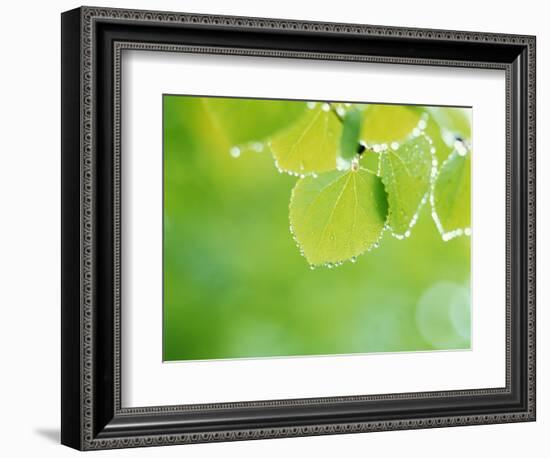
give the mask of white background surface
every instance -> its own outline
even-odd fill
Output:
[[[59,446],[59,388],[60,214],[59,98],[60,94],[60,11],[80,5],[73,1],[43,2],[29,1],[21,5],[13,2],[3,5],[1,35],[2,59],[0,111],[1,115],[0,148],[0,233],[0,302],[2,313],[0,324],[0,348],[2,360],[0,384],[0,426],[2,433],[0,452],[5,456],[75,456],[76,452]],[[545,330],[550,324],[550,317],[546,306],[550,301],[550,290],[547,279],[550,274],[549,244],[545,235],[550,231],[550,216],[540,211],[538,219],[538,387],[538,422],[533,423],[291,439],[103,452],[109,456],[138,456],[239,457],[316,455],[321,456],[353,456],[464,457],[490,455],[502,457],[546,456],[550,424],[550,397],[548,393],[550,338]],[[550,167],[550,160],[544,152],[550,150],[550,142],[544,131],[550,120],[548,84],[544,82],[550,80],[549,55],[550,33],[545,22],[544,3],[536,0],[487,2],[464,0],[444,4],[439,1],[358,2],[353,0],[322,2],[218,0],[158,1],[132,0],[98,1],[98,5],[317,20],[533,34],[538,35],[538,176],[543,177]],[[538,185],[538,210],[548,207],[550,181],[541,179]]]
[[[122,111],[122,195],[123,269],[122,288],[122,403],[125,407],[356,395],[503,387],[505,383],[505,76],[503,70],[481,70],[341,62],[321,62],[298,60],[134,51],[123,54]],[[418,352],[294,358],[255,358],[225,361],[162,363],[162,141],[162,93],[241,96],[321,100],[349,100],[396,103],[473,106],[473,177],[472,296],[472,348],[467,351]],[[490,188],[484,185],[487,175],[492,175]],[[406,372],[407,377],[395,377]]]

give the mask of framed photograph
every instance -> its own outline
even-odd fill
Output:
[[[83,7],[62,14],[62,444],[82,450],[499,423],[535,420],[535,37],[527,36]]]

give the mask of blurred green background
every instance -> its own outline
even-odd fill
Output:
[[[220,128],[205,99],[200,97],[164,95],[164,361],[178,360],[410,351],[441,349],[464,349],[470,347],[470,238],[462,236],[444,243],[432,220],[429,205],[425,205],[410,238],[399,241],[386,231],[378,248],[359,257],[356,263],[347,263],[335,269],[319,268],[312,270],[299,251],[289,231],[289,197],[297,178],[277,171],[267,145],[256,143],[234,148],[240,142],[239,131],[248,121],[257,125],[264,100],[224,106],[226,119],[235,123],[230,133]],[[278,116],[299,116],[299,102],[286,102]]]

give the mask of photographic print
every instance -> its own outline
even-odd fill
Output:
[[[470,107],[426,106],[367,103],[257,99],[164,94],[163,99],[164,198],[163,211],[163,361],[175,361],[447,350],[463,350],[471,348],[470,259],[471,240],[470,187],[472,136]]]

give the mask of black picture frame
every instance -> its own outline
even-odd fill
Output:
[[[535,421],[535,37],[529,36],[236,17],[83,7],[62,13],[62,444],[83,450],[421,428],[513,422]],[[506,71],[506,350],[506,388],[433,392],[198,405],[121,408],[120,375],[120,167],[120,56],[123,49],[325,59],[476,68],[498,68]]]

